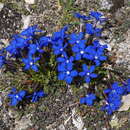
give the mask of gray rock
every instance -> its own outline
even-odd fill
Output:
[[[2,97],[0,97],[0,105],[1,107],[3,103],[2,102]]]
[[[4,4],[0,2],[0,12],[4,6]]]

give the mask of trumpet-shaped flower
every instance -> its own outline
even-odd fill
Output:
[[[99,28],[93,27],[93,25],[89,23],[87,23],[86,26],[86,33],[92,35],[99,37],[101,36],[102,30],[103,29]]]
[[[59,65],[58,66],[58,72],[59,70],[58,79],[61,80],[65,80],[67,84],[71,84],[72,81],[74,77],[78,75],[78,72],[75,70],[73,70],[73,64],[71,63],[63,63]]]
[[[28,37],[33,37],[34,36],[36,32],[42,32],[42,30],[39,30],[37,27],[37,25],[33,25],[35,26],[31,26],[21,32],[20,35]]]
[[[64,37],[65,39],[67,35],[68,36],[66,33],[67,29],[68,31],[68,26],[67,25],[63,27],[60,31],[56,32],[53,33],[52,38],[52,43],[56,43],[58,41],[56,40],[62,39],[63,41]]]
[[[103,51],[105,51],[103,50],[109,47],[106,45],[101,45],[99,41],[98,40],[94,40],[93,42],[94,48],[98,50],[99,49]]]
[[[44,97],[46,94],[45,95],[44,91],[40,90],[42,91],[38,91],[33,93],[31,102],[37,102],[39,99],[40,98]]]
[[[1,51],[0,49],[0,70],[5,63],[6,61],[6,55],[4,53],[4,49],[5,51],[4,47]]]
[[[90,83],[90,82],[92,78],[96,78],[97,76],[97,74],[93,73],[95,69],[95,66],[90,66],[90,68],[87,68],[89,67],[85,64],[82,65],[83,71],[81,72],[79,72],[79,74],[81,77],[85,77],[85,79],[86,83]]]
[[[81,32],[77,34],[75,33],[70,34],[70,38],[68,42],[71,44],[76,44],[74,43],[80,44],[81,43],[85,44],[86,40],[83,40],[84,36],[84,34],[85,33]]]
[[[39,57],[33,58],[30,56],[27,58],[23,58],[22,61],[25,65],[24,69],[27,70],[31,69],[35,71],[36,73],[38,71],[38,67],[35,63],[41,58]]]
[[[87,94],[86,97],[84,97],[80,98],[80,104],[85,104],[91,106],[93,105],[93,103],[96,98],[95,94]]]
[[[58,40],[58,42],[55,46],[55,44],[52,46],[54,54],[57,55],[66,55],[65,49],[68,45],[68,43],[63,44],[63,41],[62,40]]]
[[[93,48],[95,47],[89,46],[86,48],[86,52],[88,53],[86,57],[86,59],[88,59],[94,61],[94,64],[95,62],[96,66],[98,66],[102,63],[100,62],[107,60],[107,56],[104,56],[104,54],[103,49],[99,49],[101,48],[97,49]]]
[[[18,92],[17,93],[16,88],[13,88],[11,92],[11,93],[8,94],[8,97],[11,99],[10,104],[11,106],[15,106],[21,101],[22,101],[26,94],[26,91],[22,90]]]
[[[88,57],[87,50],[86,52],[87,46],[83,43],[79,43],[81,44],[77,44],[72,47],[72,50],[75,54],[75,60],[81,60],[83,58],[87,59],[86,58]]]
[[[29,50],[28,55],[31,56],[35,54],[36,52],[43,53],[44,52],[40,45],[37,43],[35,44],[30,44],[28,48]]]
[[[52,42],[52,41],[51,37],[47,36],[43,36],[39,38],[38,41],[41,47],[47,46],[50,45],[48,44]]]
[[[74,17],[75,17],[79,19],[86,20],[90,20],[92,18],[89,16],[82,15],[79,13],[74,13]]]

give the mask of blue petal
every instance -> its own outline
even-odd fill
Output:
[[[15,98],[13,98],[10,103],[11,106],[16,106],[17,105],[19,101]]]
[[[65,64],[59,64],[58,67],[58,71],[65,71],[66,69],[65,68]]]
[[[77,76],[78,74],[79,73],[75,70],[71,71],[71,74],[69,74],[73,77]]]
[[[85,64],[82,65],[84,71],[86,71],[84,72],[88,71],[88,66]]]
[[[82,42],[79,44],[78,44],[81,49],[84,49],[86,45]]]
[[[86,33],[91,35],[95,34],[94,33],[93,25],[88,23],[86,25]]]
[[[86,77],[85,79],[86,83],[90,83],[90,77]]]
[[[81,97],[83,98],[80,98],[80,104],[84,104],[85,102],[85,97]]]
[[[95,11],[91,11],[90,14],[90,16],[94,17],[96,20],[100,20],[100,17],[103,15],[100,13]]]
[[[91,76],[89,77],[96,78],[97,76],[97,74],[93,73],[89,75]]]
[[[67,70],[70,71],[71,71],[73,67],[73,63],[67,63],[66,66]]]
[[[71,84],[72,80],[73,80],[71,76],[67,76],[66,75],[65,80],[68,84]]]
[[[15,94],[8,94],[9,99],[10,98],[14,98],[15,96]]]
[[[38,67],[36,65],[32,65],[31,68],[36,72],[38,72]]]
[[[89,54],[85,54],[84,53],[83,58],[90,60],[93,60],[94,59],[93,55]]]
[[[64,62],[65,60],[65,58],[63,57],[58,57],[57,60],[57,62]]]
[[[42,91],[38,91],[37,94],[39,97],[43,97],[44,96],[44,92]]]
[[[75,56],[75,60],[81,60],[81,54],[79,53],[78,52]]]
[[[100,61],[98,60],[94,60],[94,61],[96,64],[96,66],[99,66],[100,65]]]
[[[86,73],[84,72],[79,72],[79,74],[81,77],[85,76]]]
[[[24,97],[26,93],[26,91],[22,90],[20,91],[19,91],[18,95],[22,97]]]
[[[95,67],[96,66],[92,65],[89,70],[91,74],[95,69]]]
[[[29,65],[31,64],[27,64],[24,68],[25,70],[29,70],[31,66]]]
[[[58,78],[60,80],[64,80],[65,76],[66,76],[65,73],[59,73]]]
[[[104,61],[108,58],[105,56],[101,56],[98,58],[102,61]]]
[[[11,91],[11,92],[15,93],[16,92],[16,88],[12,88]]]
[[[40,60],[40,57],[36,57],[34,60],[34,62],[38,62],[36,61]]]
[[[80,51],[78,47],[79,46],[73,46],[72,49],[73,52],[79,52]]]

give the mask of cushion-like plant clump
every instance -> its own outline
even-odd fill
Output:
[[[77,82],[81,82],[89,84],[97,78],[100,77],[99,71],[102,66],[104,62],[108,60],[107,48],[108,48],[107,44],[102,44],[102,34],[104,30],[104,26],[108,19],[104,17],[102,13],[98,12],[91,11],[89,15],[87,16],[76,13],[73,16],[80,20],[84,23],[83,29],[79,31],[77,30],[73,32],[69,33],[68,30],[74,25],[66,25],[58,31],[54,33],[50,36],[45,35],[45,32],[39,29],[37,25],[29,27],[18,34],[13,35],[12,39],[7,47],[3,48],[0,52],[0,67],[1,69],[4,65],[8,66],[8,59],[14,58],[23,66],[23,71],[27,71],[32,70],[37,73],[40,71],[44,64],[48,64],[47,63],[44,58],[45,54],[47,57],[49,52],[50,56],[52,53],[55,57],[55,60],[57,64],[57,68],[55,70],[57,73],[58,80],[62,80],[66,82],[66,84],[76,84]],[[129,79],[128,83],[123,86],[119,86],[116,82],[109,88],[104,90],[104,94],[107,96],[105,104],[102,108],[102,110],[107,111],[108,114],[111,114],[118,109],[121,105],[121,96],[130,92],[129,86]],[[13,88],[11,92],[8,96],[11,100],[10,105],[15,106],[20,102],[25,99],[29,98],[31,102],[36,102],[40,98],[45,96],[45,94],[42,90],[34,92],[35,93],[30,94],[26,91],[22,90],[18,92]],[[90,93],[80,99],[80,104],[85,104],[91,106],[96,100],[97,95],[93,94],[94,93]]]

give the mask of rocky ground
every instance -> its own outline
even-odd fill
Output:
[[[110,23],[112,26],[110,29],[109,39],[107,39],[108,44],[109,42],[111,56],[115,64],[110,66],[110,70],[112,68],[121,72],[119,73],[124,76],[130,77],[130,0],[73,0],[71,7],[74,7],[71,9],[66,3],[70,0],[63,0],[64,4],[60,3],[60,0],[0,0],[0,42],[4,42],[0,47],[6,46],[9,42],[12,35],[26,28],[30,25],[38,24],[41,29],[45,30],[49,34],[57,30],[65,24],[69,23],[72,19],[70,15],[64,10],[67,9],[71,12],[77,12],[86,13],[92,10],[102,11],[103,13],[111,19]],[[113,115],[109,116],[98,110],[94,108],[90,108],[86,106],[81,106],[75,103],[79,100],[78,99],[81,92],[70,88],[58,88],[58,92],[53,95],[51,95],[37,103],[16,108],[10,107],[8,105],[7,95],[12,85],[20,85],[25,76],[22,72],[4,73],[1,69],[0,80],[0,130],[113,130],[117,129],[124,130],[130,129],[130,111],[117,112]],[[15,84],[15,80],[17,80],[17,84]]]

